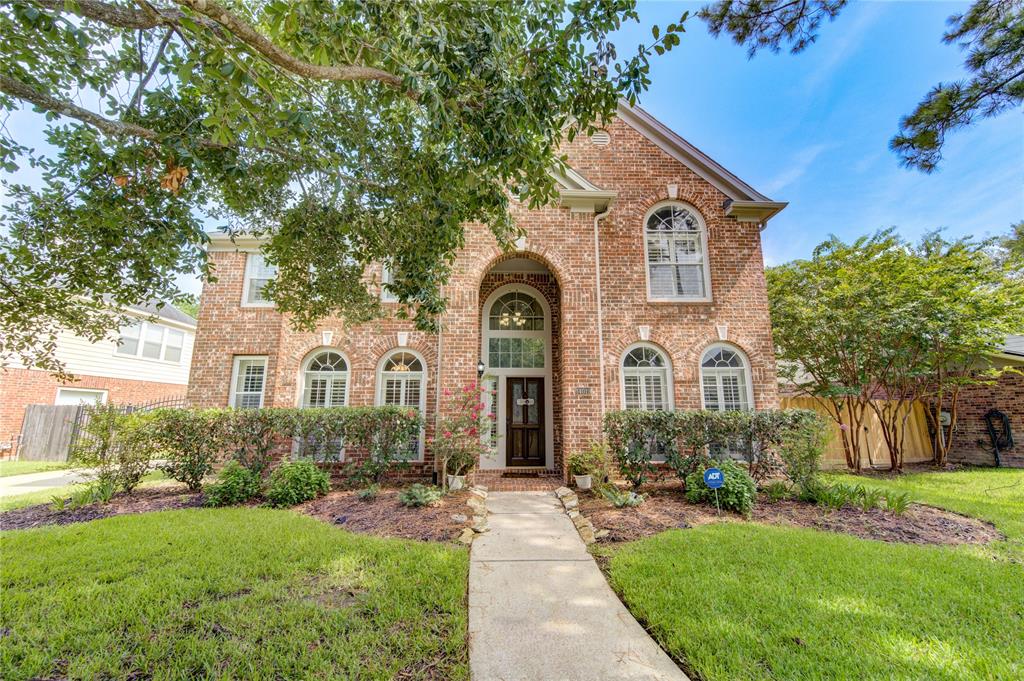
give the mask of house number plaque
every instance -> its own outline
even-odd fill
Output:
[[[521,398],[516,400],[517,406],[532,406],[535,404],[535,400],[532,398]]]

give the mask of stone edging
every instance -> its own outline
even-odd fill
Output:
[[[596,530],[590,520],[581,514],[579,510],[579,500],[577,494],[567,487],[563,486],[554,491],[561,502],[567,514],[572,521],[584,543],[588,545],[593,544],[600,537],[608,534],[608,530]]]
[[[471,544],[474,539],[477,535],[488,531],[487,520],[488,511],[486,507],[486,499],[488,495],[488,491],[486,487],[482,486],[473,486],[469,488],[470,495],[465,504],[473,510],[473,522],[471,526],[463,529],[457,539],[460,542],[467,545]]]

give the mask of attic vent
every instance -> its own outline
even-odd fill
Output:
[[[602,146],[607,146],[610,142],[610,137],[609,133],[603,130],[599,130],[594,133],[591,137],[591,142],[595,145]]]

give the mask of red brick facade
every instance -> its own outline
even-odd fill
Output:
[[[1005,466],[1024,467],[1024,374],[1006,372],[994,385],[977,386],[963,391],[959,400],[956,432],[949,458],[951,462],[990,466],[995,462],[984,417],[992,409],[999,410],[1009,417],[1015,445],[1013,449],[1001,453],[1001,464]]]
[[[672,363],[673,403],[678,410],[702,407],[699,361],[708,345],[723,341],[742,349],[748,359],[755,408],[772,408],[779,405],[765,286],[759,222],[741,221],[727,212],[727,195],[720,186],[667,152],[635,127],[618,118],[607,127],[611,142],[604,146],[582,137],[565,147],[571,168],[598,188],[616,193],[606,215],[599,219],[599,252],[595,247],[595,211],[552,206],[535,211],[516,206],[514,213],[527,235],[514,253],[503,253],[485,226],[468,224],[466,241],[445,291],[449,302],[440,337],[416,332],[408,322],[391,319],[346,329],[338,320],[325,320],[314,334],[295,333],[274,309],[240,307],[246,254],[234,252],[211,252],[219,281],[204,287],[189,390],[190,399],[197,405],[222,406],[228,404],[233,355],[260,355],[269,358],[265,406],[296,406],[301,389],[300,365],[310,352],[323,346],[323,331],[331,332],[330,346],[343,353],[350,365],[349,405],[374,404],[378,363],[387,351],[399,346],[399,332],[407,332],[406,345],[419,353],[427,363],[426,421],[429,437],[441,388],[456,388],[477,379],[477,364],[482,358],[482,305],[494,289],[513,281],[544,300],[551,313],[551,354],[552,422],[545,425],[554,435],[549,467],[561,475],[566,455],[601,437],[602,411],[621,408],[620,365],[626,348],[644,338],[664,351]],[[695,208],[706,222],[711,301],[698,303],[649,302],[647,294],[647,268],[644,246],[644,220],[652,206],[674,198]],[[523,272],[491,271],[512,258],[540,263]],[[433,470],[429,451],[418,472]]]
[[[37,404],[53,405],[59,387],[107,391],[107,402],[111,404],[137,404],[185,396],[186,385],[93,376],[79,376],[77,382],[60,382],[46,371],[15,368],[0,372],[0,441],[8,441],[20,433],[25,409],[28,405]]]

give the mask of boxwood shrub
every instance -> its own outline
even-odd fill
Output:
[[[298,461],[284,464],[274,469],[270,477],[266,497],[269,504],[274,507],[281,507],[292,506],[322,496],[328,492],[330,487],[328,475],[313,463],[306,461]]]
[[[725,461],[715,465],[722,471],[724,478],[724,485],[717,490],[717,500],[721,508],[737,512],[749,517],[756,499],[756,485],[753,479],[741,465],[731,461]],[[715,490],[708,488],[703,480],[704,468],[688,475],[686,481],[686,497],[692,503],[704,503],[713,505],[717,502]]]
[[[206,486],[205,491],[205,505],[210,506],[225,506],[245,503],[259,496],[262,488],[262,479],[258,472],[244,467],[235,461],[229,461],[220,472],[217,483]]]

